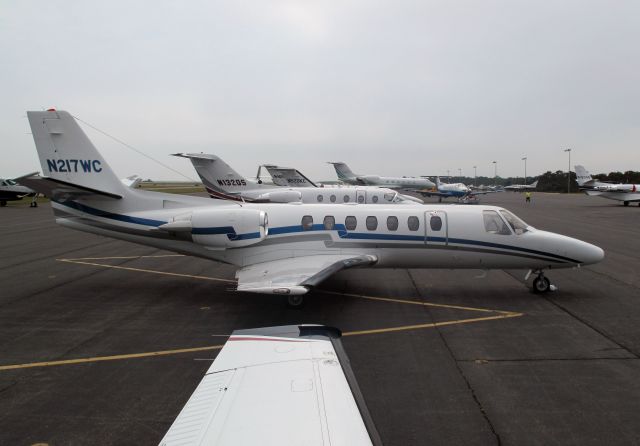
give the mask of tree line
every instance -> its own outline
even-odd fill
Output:
[[[526,183],[530,184],[534,181],[539,180],[536,191],[545,192],[567,192],[567,172],[559,170],[554,172],[548,171],[541,175],[533,177],[527,177]],[[503,186],[507,186],[515,184],[524,184],[526,180],[522,177],[509,177],[505,178],[480,176],[474,179],[473,177],[452,177],[449,180],[441,179],[448,182],[462,182],[468,185]],[[625,172],[616,172],[592,174],[593,178],[604,182],[640,184],[640,171],[627,171]],[[576,173],[571,171],[570,192],[578,192],[579,189],[576,180]]]

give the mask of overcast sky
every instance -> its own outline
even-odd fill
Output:
[[[245,175],[255,175],[259,163],[293,166],[314,179],[335,179],[334,171],[325,161],[345,161],[357,174],[414,175],[473,174],[492,176],[496,159],[500,176],[523,176],[525,154],[529,176],[567,168],[568,160],[563,148],[571,147],[571,164],[582,163],[591,171],[640,170],[640,1],[624,1],[358,1],[128,1],[124,2],[0,0],[0,131],[2,159],[0,177],[12,177],[40,169],[24,111],[55,107],[65,110],[196,179],[188,160],[166,156],[176,151],[214,152]],[[175,174],[86,127],[89,136],[120,177],[136,174],[152,179],[181,179]]]

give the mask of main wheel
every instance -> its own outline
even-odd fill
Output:
[[[533,292],[537,294],[544,293],[548,292],[550,289],[550,280],[543,276],[540,276],[534,279],[532,288]]]
[[[301,308],[304,304],[304,296],[302,295],[291,295],[287,296],[287,305],[291,308]]]
[[[4,207],[5,205],[6,207],[7,203],[5,200],[1,200],[3,201],[0,201],[0,206]]]
[[[625,206],[629,206],[629,201],[624,201],[623,204]]]

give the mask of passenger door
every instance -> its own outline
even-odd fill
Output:
[[[425,244],[441,244],[448,245],[448,223],[446,211],[436,210],[431,211],[426,211],[424,214],[425,230]]]

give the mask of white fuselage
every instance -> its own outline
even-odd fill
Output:
[[[431,187],[434,185],[430,180],[422,178],[406,177],[386,177],[371,175],[366,175],[348,178],[339,178],[346,183],[354,185],[362,185],[382,187],[397,189],[413,189]]]
[[[487,230],[482,212],[500,215],[501,208],[489,206],[379,206],[350,204],[330,205],[226,203],[212,205],[209,198],[180,196],[136,190],[132,193],[145,200],[103,201],[98,209],[94,201],[90,207],[79,201],[53,203],[58,223],[72,228],[242,266],[282,259],[319,254],[371,254],[377,257],[376,267],[447,268],[518,268],[537,269],[570,267],[599,261],[603,255],[601,248],[565,236],[529,228],[522,235],[511,229],[502,234]],[[166,233],[158,230],[159,226],[203,209],[236,210],[241,208],[262,210],[268,214],[268,236],[254,245],[216,250],[194,242],[193,233]],[[327,218],[334,223],[325,227]],[[373,218],[378,224],[374,230]]]

